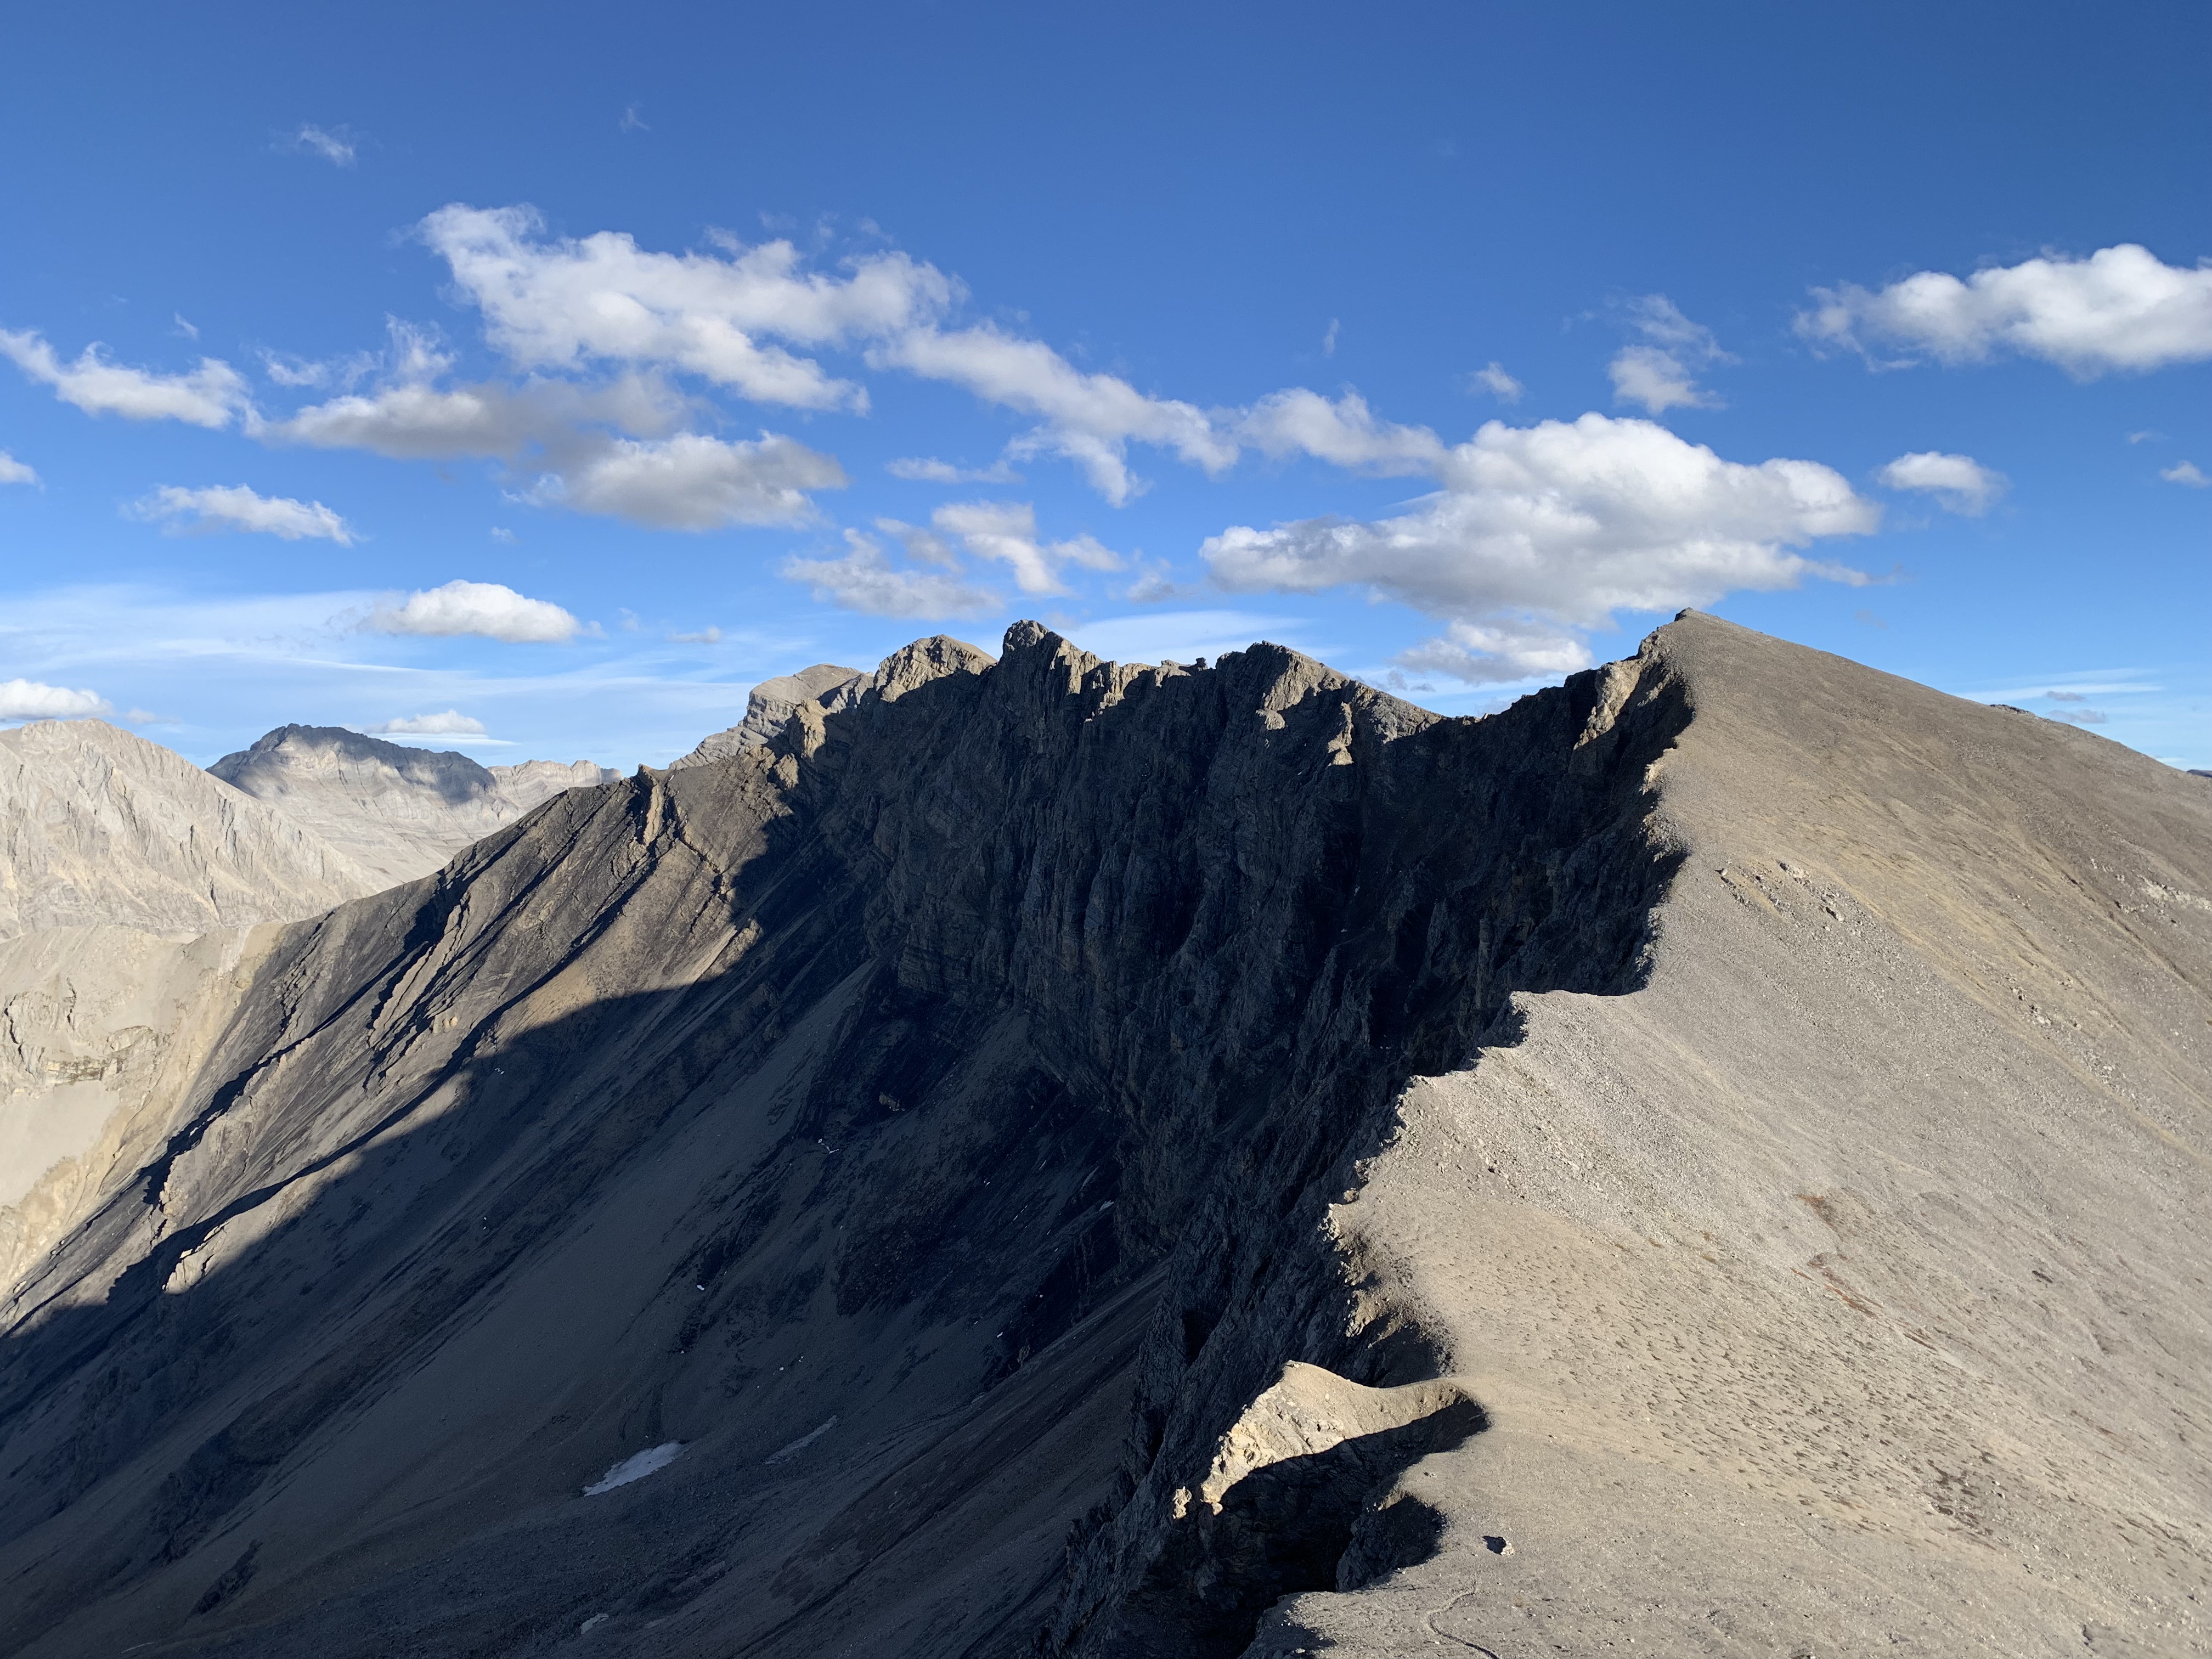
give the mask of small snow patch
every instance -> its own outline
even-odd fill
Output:
[[[834,1414],[830,1419],[807,1434],[785,1446],[764,1460],[766,1464],[774,1465],[788,1460],[834,1428],[839,1420]]]
[[[580,1627],[579,1635],[587,1634],[599,1625],[605,1621],[611,1616],[603,1613],[593,1615],[583,1622]]]
[[[583,1495],[599,1495],[653,1474],[672,1462],[684,1449],[684,1443],[672,1441],[635,1454],[614,1464],[599,1481],[583,1488]]]

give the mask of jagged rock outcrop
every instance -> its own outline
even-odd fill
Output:
[[[201,770],[169,750],[96,720],[39,721],[0,733],[0,939],[56,927],[122,927],[173,935],[310,915],[390,883],[314,830]]]
[[[427,874],[471,843],[511,823],[556,793],[612,781],[618,774],[586,760],[567,764],[540,760],[489,769],[456,751],[433,751],[369,737],[344,728],[287,725],[212,764],[209,772],[333,844],[384,886]]]
[[[112,1131],[104,1177],[42,1197],[60,1230],[0,1310],[0,1653],[191,1655],[1206,1655],[1443,1650],[1994,1655],[2203,1651],[2208,1152],[2212,1147],[2212,805],[2200,784],[2075,730],[1971,705],[1693,616],[1619,663],[1480,720],[1441,720],[1272,646],[1194,672],[1106,665],[1024,623],[996,660],[950,640],[908,647],[842,709],[802,698],[769,744],[554,799],[429,878],[256,937],[168,1109]]]
[[[707,737],[692,750],[672,763],[671,770],[727,758],[745,749],[763,746],[775,737],[804,702],[813,703],[826,715],[856,703],[873,678],[857,670],[824,664],[762,681],[750,689],[745,715],[739,724]]]

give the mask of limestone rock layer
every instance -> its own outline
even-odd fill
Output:
[[[170,935],[307,916],[387,884],[381,875],[313,828],[191,765],[166,748],[96,720],[40,721],[0,733],[0,939],[56,927],[122,927]]]

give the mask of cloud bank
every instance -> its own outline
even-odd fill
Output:
[[[1315,519],[1262,530],[1237,526],[1207,540],[1200,549],[1217,583],[1232,591],[1314,592],[1359,585],[1449,621],[1447,635],[1416,647],[1409,664],[1475,681],[1553,674],[1588,659],[1573,631],[1607,625],[1616,610],[1662,611],[1711,603],[1730,590],[1788,588],[1810,575],[1855,581],[1856,574],[1794,551],[1818,539],[1871,532],[1881,514],[1833,470],[1808,460],[1735,464],[1650,422],[1591,415],[1516,428],[1494,421],[1445,455],[1437,470],[1443,487],[1398,516],[1371,521]]]
[[[1895,352],[1884,367],[1929,359],[1952,365],[1984,362],[2008,353],[2051,363],[2083,380],[2112,371],[2144,371],[2212,358],[2212,263],[2191,268],[2168,266],[2140,245],[2121,244],[2077,258],[2051,254],[1977,272],[1964,280],[1945,272],[1922,271],[1874,291],[1851,284],[1814,290],[1816,305],[1796,319],[1797,331],[1818,346],[1853,349],[1877,362],[1877,347]]]

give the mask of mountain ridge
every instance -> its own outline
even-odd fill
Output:
[[[611,781],[619,774],[591,763],[525,762],[513,766],[487,767],[455,750],[434,750],[391,742],[344,728],[289,724],[274,729],[242,750],[223,757],[207,769],[210,774],[289,816],[344,851],[355,861],[390,884],[426,874],[470,843],[513,821],[560,790]]]
[[[849,707],[800,700],[770,739],[722,759],[560,795],[431,876],[265,936],[169,1120],[138,1129],[9,1299],[0,1354],[0,1572],[22,1654],[501,1652],[1235,1654],[1617,1641],[1711,1653],[2197,1651],[2185,1591],[2205,1563],[2203,1455],[2177,1442],[2202,1357],[2212,927],[2212,810],[2197,786],[2087,734],[1978,707],[1689,613],[1628,659],[1480,720],[1444,720],[1267,645],[1195,671],[1106,664],[1024,623],[997,658],[943,638],[895,653]],[[623,1459],[672,1445],[660,1473],[586,1497]],[[2069,1426],[2086,1397],[2112,1439]]]

